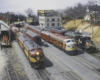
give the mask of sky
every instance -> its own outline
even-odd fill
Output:
[[[51,10],[51,9],[55,10],[60,9],[64,9],[68,6],[74,6],[76,3],[81,2],[83,4],[89,2],[86,0],[0,0],[0,12],[8,12],[6,11],[18,13],[22,13],[26,14],[24,13],[26,9],[27,10],[29,8],[30,8],[35,12],[33,13],[37,14],[37,10]]]

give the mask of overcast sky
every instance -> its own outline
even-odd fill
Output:
[[[37,10],[42,10],[42,9],[44,10],[55,9],[53,10],[58,9],[63,9],[67,7],[68,6],[73,6],[77,3],[79,2],[84,3],[82,4],[89,2],[86,0],[0,0],[0,12],[8,12],[6,11],[15,12],[19,12],[23,13],[26,9],[31,8],[34,12],[36,15]]]

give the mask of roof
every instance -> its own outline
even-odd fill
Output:
[[[25,41],[24,43],[29,49],[30,50],[35,47],[40,47],[40,46],[36,44],[36,43],[31,40],[29,41]]]
[[[25,32],[29,29],[23,28],[22,28],[22,32],[26,33]]]
[[[41,33],[43,33],[47,35],[50,35],[50,32],[46,31],[42,31]]]
[[[67,31],[68,30],[62,30],[54,28],[52,28],[49,30],[55,31],[61,33],[63,33]]]
[[[71,39],[68,37],[57,34],[50,34],[50,37],[52,37],[60,40],[63,41],[66,39]]]
[[[39,37],[41,36],[29,30],[27,30],[26,33],[31,36],[34,37]]]
[[[9,31],[10,29],[10,28],[4,21],[0,20],[1,30],[2,31]]]
[[[0,13],[0,17],[6,17],[5,13]]]
[[[30,38],[25,35],[21,35],[17,38],[21,39],[19,40],[23,42],[31,40]]]

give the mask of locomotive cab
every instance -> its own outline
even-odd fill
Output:
[[[96,51],[96,47],[95,49],[93,42],[90,37],[81,37],[78,41],[78,43],[82,49],[86,51],[92,53],[90,52],[95,52]]]
[[[32,66],[36,68],[38,68],[43,67],[44,63],[44,56],[43,49],[39,47],[34,47],[36,48],[31,48],[33,49],[29,50],[30,60],[29,58],[30,61]]]
[[[77,53],[77,48],[76,43],[74,39],[68,39],[64,40],[64,42],[66,45],[65,49],[68,53],[72,55],[76,55]]]

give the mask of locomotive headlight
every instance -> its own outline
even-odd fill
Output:
[[[39,52],[37,52],[37,55],[39,55]]]

